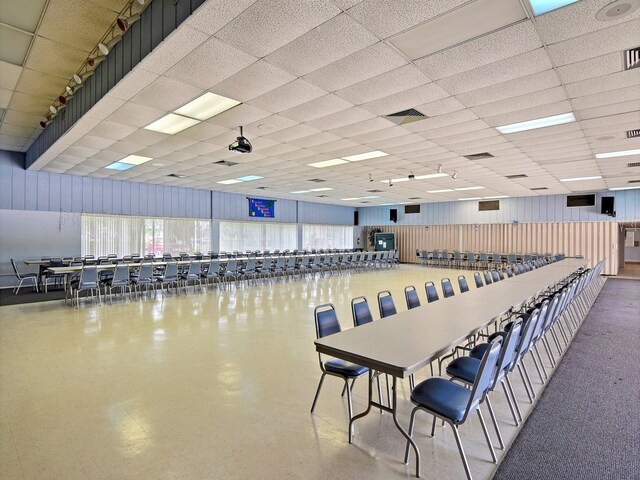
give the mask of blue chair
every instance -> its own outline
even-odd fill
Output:
[[[444,278],[442,279],[441,280],[441,288],[442,286],[443,294],[444,298],[448,298],[454,296],[455,294],[452,284],[449,278]]]
[[[425,283],[425,289],[428,303],[431,303],[440,299],[439,298],[434,282],[428,281],[426,282]]]
[[[484,280],[486,285],[489,285],[493,283],[490,272],[488,270],[484,270],[486,271],[483,271]]]
[[[129,297],[131,297],[131,285],[129,273],[129,266],[126,264],[119,264],[115,266],[115,271],[112,277],[103,283],[104,287],[104,293],[105,297],[112,292],[113,288],[117,290],[119,288],[123,298],[128,288],[129,293]],[[113,302],[113,295],[110,295],[110,301]]]
[[[380,317],[383,318],[396,314],[397,312],[392,296],[390,291],[386,290],[378,293],[377,295]]]
[[[519,426],[520,419],[516,413],[509,393],[513,391],[508,375],[512,365],[516,360],[517,353],[516,349],[520,340],[520,335],[522,327],[522,319],[519,319],[512,323],[512,328],[504,335],[501,350],[497,362],[497,368],[495,376],[488,390],[486,399],[491,418],[494,426],[501,450],[504,449],[504,444],[490,399],[488,393],[494,391],[498,384],[502,385],[508,404],[516,426]],[[471,355],[457,358],[450,362],[446,369],[447,374],[451,376],[453,380],[459,381],[466,385],[470,385],[474,383],[482,357],[483,355],[475,355]],[[484,354],[489,346],[487,343],[485,349],[476,348],[476,354],[482,349]],[[507,389],[508,384],[509,391]]]
[[[470,414],[477,412],[493,462],[497,464],[497,459],[479,406],[485,398],[495,376],[494,373],[501,347],[502,339],[497,337],[486,351],[479,365],[473,386],[468,388],[442,378],[430,378],[420,383],[412,390],[411,401],[416,405],[412,411],[408,435],[413,438],[416,413],[421,410],[433,415],[431,436],[435,436],[435,422],[438,417],[450,425],[453,431],[465,471],[467,479],[471,480],[471,474],[462,445],[457,427],[464,423]],[[407,442],[404,461],[408,464],[410,443]]]
[[[475,272],[474,275],[474,277],[476,288],[480,288],[484,286],[484,284],[482,278],[482,277],[479,272]]]
[[[34,290],[39,293],[38,284],[38,273],[32,273],[22,274],[19,272],[14,259],[10,259],[14,274],[17,280],[16,284],[13,289],[12,293],[17,296],[19,290],[22,286],[23,282],[28,281],[32,282]]]
[[[407,307],[409,310],[417,307],[422,306],[417,292],[415,286],[411,285],[404,288]]]
[[[75,293],[76,306],[79,306],[79,293],[84,290],[89,291],[93,298],[94,291],[97,293],[98,301],[100,304],[100,291],[98,279],[97,267],[93,265],[91,266],[84,266],[77,281],[71,283],[71,301],[73,306],[73,298]]]
[[[459,275],[458,280],[458,282],[461,293],[465,293],[469,291],[469,287],[466,279],[464,275]]]
[[[176,293],[179,294],[180,278],[179,273],[178,266],[177,262],[171,261],[167,263],[164,273],[158,280],[161,288],[166,285],[168,292],[171,284],[175,285]]]
[[[501,280],[499,275],[497,271],[495,270],[491,270],[490,272],[492,279],[493,283],[496,283],[500,281]]]
[[[318,352],[319,362],[322,373],[313,402],[311,409],[313,415],[320,391],[326,375],[334,376],[342,379],[345,383],[342,393],[342,395],[347,394],[349,421],[353,416],[351,390],[356,379],[368,373],[368,368],[339,359],[333,358],[323,362],[322,355]],[[336,315],[334,304],[325,304],[316,307],[314,310],[314,317],[317,339],[336,333],[340,332],[341,328]],[[351,440],[351,430],[349,436]]]
[[[371,312],[369,308],[367,299],[363,296],[352,298],[351,303],[351,307],[354,325],[356,327],[372,322],[373,318]]]

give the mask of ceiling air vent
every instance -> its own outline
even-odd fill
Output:
[[[387,115],[385,118],[399,125],[403,125],[424,119],[428,118],[428,117],[414,108],[409,109]]]
[[[640,183],[640,180],[632,180],[628,181],[628,183],[633,183],[631,184],[636,183]]]
[[[256,189],[265,190],[269,188],[265,186],[259,186],[261,187],[256,187]]]
[[[629,163],[628,162],[627,167],[640,167],[640,162],[636,162],[632,163]]]
[[[383,190],[373,189],[371,190],[367,190],[368,193],[379,193],[383,192]]]
[[[420,197],[409,197],[409,200],[419,200],[422,198]]]
[[[525,174],[517,174],[513,175],[508,175],[504,178],[510,179],[514,179],[525,178],[529,177]]]
[[[469,160],[480,160],[494,157],[493,155],[487,152],[483,152],[481,153],[465,155],[464,158],[466,158]]]
[[[233,162],[228,160],[221,160],[213,163],[213,164],[217,165],[221,165],[229,167],[239,164],[237,162]]]
[[[640,67],[640,47],[636,47],[636,48],[624,51],[624,64],[625,70],[628,70]]]
[[[629,138],[635,138],[640,137],[640,129],[637,129],[633,130],[628,130],[626,133],[626,137]]]
[[[530,190],[535,191],[546,190],[549,188],[547,187],[533,187],[535,188],[530,188]]]
[[[325,182],[327,181],[322,179],[316,178],[308,180],[309,182],[320,183]]]
[[[318,195],[317,198],[326,198],[329,196],[327,195]]]
[[[170,177],[177,178],[181,179],[186,177],[186,175],[174,174],[170,174],[166,176]]]

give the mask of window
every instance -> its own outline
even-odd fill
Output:
[[[303,225],[303,248],[307,250],[331,248],[332,249],[353,249],[353,227],[349,226],[325,225]]]
[[[220,221],[220,251],[237,251],[242,252],[260,250],[293,250],[297,248],[297,230],[295,224],[256,222],[242,222]]]
[[[210,250],[211,224],[210,220],[165,218],[150,218],[125,216],[91,215],[81,215],[81,255],[91,254],[97,256],[115,254],[119,256],[131,254],[143,255],[150,252],[159,255],[165,252],[176,254],[182,252],[206,252]]]

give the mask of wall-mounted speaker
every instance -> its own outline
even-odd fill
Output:
[[[359,224],[359,213],[356,209],[354,212],[354,226],[358,226]]]
[[[397,223],[398,217],[398,210],[396,209],[390,209],[390,221]]]
[[[614,202],[615,198],[616,197],[602,197],[601,200],[601,214],[606,215],[615,216]]]

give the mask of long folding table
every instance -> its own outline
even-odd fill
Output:
[[[566,259],[515,277],[481,288],[447,298],[373,322],[316,340],[316,350],[320,353],[358,364],[369,368],[368,404],[366,410],[349,420],[349,443],[352,443],[352,426],[355,421],[367,415],[373,407],[392,413],[395,425],[412,446],[416,454],[416,477],[420,475],[420,455],[418,446],[399,423],[397,417],[397,381],[410,375],[425,367],[451,349],[491,324],[498,318],[513,311],[585,266],[585,259]],[[393,398],[387,406],[375,401],[372,394],[372,377],[376,371],[393,376]]]

